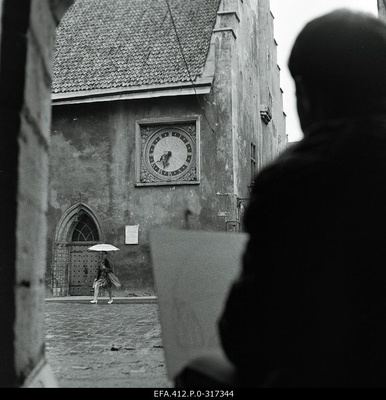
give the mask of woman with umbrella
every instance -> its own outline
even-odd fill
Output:
[[[94,282],[94,298],[90,302],[97,305],[97,299],[100,289],[107,289],[109,295],[109,299],[108,303],[110,304],[113,302],[112,293],[112,284],[118,288],[122,285],[121,284],[118,278],[114,273],[110,262],[107,257],[107,251],[102,251],[102,259],[98,266],[98,272],[97,277]],[[92,247],[88,250],[94,250]]]

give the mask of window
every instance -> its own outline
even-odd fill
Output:
[[[251,145],[251,156],[250,154],[251,160],[251,183],[254,183],[255,175],[257,171],[256,166],[257,166],[256,155],[256,147],[252,142]]]
[[[78,217],[78,222],[74,230],[72,237],[72,242],[81,242],[85,241],[90,242],[94,242],[99,240],[99,236],[97,228],[94,222],[86,213]]]

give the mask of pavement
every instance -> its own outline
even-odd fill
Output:
[[[153,296],[135,297],[115,297],[112,304],[107,303],[108,297],[100,297],[97,304],[91,304],[92,296],[71,296],[59,298],[46,298],[46,358],[58,382],[59,388],[173,388],[173,384],[168,380],[158,313],[157,297]]]

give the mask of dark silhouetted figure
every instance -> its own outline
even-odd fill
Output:
[[[252,378],[253,385],[268,387],[386,387],[386,23],[371,15],[343,10],[337,10],[309,22],[298,35],[289,58],[289,68],[296,85],[297,107],[304,138],[257,175],[252,196],[245,215],[245,225],[250,238],[243,257],[242,272],[230,291],[219,322],[219,330],[224,351],[241,376]]]

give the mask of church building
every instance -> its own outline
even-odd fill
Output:
[[[121,296],[140,291],[153,294],[154,283],[150,259],[149,231],[160,227],[214,231],[242,231],[242,216],[256,172],[287,147],[287,141],[276,42],[274,36],[274,19],[267,0],[76,0],[64,16],[57,28],[53,68],[51,145],[49,154],[48,245],[46,285],[51,296],[91,295],[91,287],[97,271],[98,253],[87,250],[96,243],[109,243],[119,248],[110,258],[116,274],[122,282]]]

